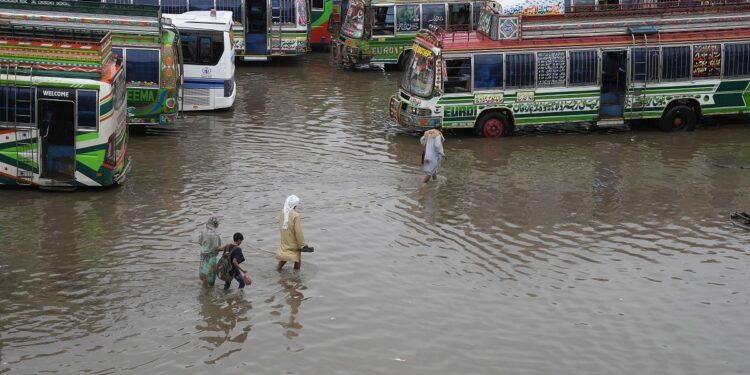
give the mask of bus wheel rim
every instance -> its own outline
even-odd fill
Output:
[[[503,126],[502,122],[498,119],[493,118],[485,122],[483,128],[483,132],[486,137],[491,138],[497,138],[501,136],[503,131]]]
[[[684,121],[680,113],[673,119],[673,126],[676,128],[678,128],[682,126]]]

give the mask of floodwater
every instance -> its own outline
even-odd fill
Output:
[[[448,134],[445,162],[437,182],[422,185],[417,138],[387,128],[387,100],[397,86],[399,72],[339,72],[329,66],[323,53],[299,61],[237,67],[239,95],[233,111],[191,114],[173,131],[131,137],[130,150],[134,162],[131,179],[121,188],[60,193],[13,189],[0,189],[0,374],[552,374],[746,374],[750,364],[750,232],[732,226],[727,219],[733,210],[750,210],[750,128],[739,121],[704,126],[691,133],[668,134],[643,128],[626,132],[554,134],[539,132],[498,140],[478,139],[465,134]],[[197,281],[196,231],[210,214],[223,215],[222,240],[228,242],[234,232],[241,231],[253,285],[244,291],[202,290]],[[316,252],[304,255],[302,271],[274,271],[278,233],[276,218],[288,194],[300,195],[304,232]]]

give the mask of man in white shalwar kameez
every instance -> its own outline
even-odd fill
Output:
[[[442,159],[446,158],[443,147],[444,137],[442,133],[442,126],[440,125],[425,132],[420,141],[424,149],[423,169],[426,174],[423,182],[428,183],[431,177],[434,181],[437,176],[437,172],[441,163]]]

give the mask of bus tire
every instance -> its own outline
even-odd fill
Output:
[[[474,131],[475,135],[481,137],[491,138],[508,137],[512,132],[512,124],[504,114],[499,112],[490,112],[482,115],[475,124]]]
[[[412,59],[412,51],[410,50],[405,50],[401,55],[398,62],[398,67],[399,71],[405,71],[408,66],[408,65]]]
[[[670,132],[675,131],[690,131],[694,130],[697,122],[697,116],[695,111],[692,107],[684,105],[676,105],[666,112],[659,121],[659,128],[664,131]]]

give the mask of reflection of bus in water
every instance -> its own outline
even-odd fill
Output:
[[[128,123],[135,125],[164,125],[173,123],[177,116],[179,105],[178,89],[182,78],[181,57],[179,51],[177,33],[173,26],[162,23],[160,8],[156,6],[117,4],[60,0],[52,2],[30,0],[26,2],[0,2],[0,20],[16,25],[74,27],[95,30],[107,30],[112,32],[112,42],[125,66],[127,86],[128,112]]]
[[[113,57],[111,49],[111,33],[101,30],[79,30],[0,25],[0,58],[3,62],[0,66],[0,185],[29,185],[51,188],[71,188],[81,186],[105,186],[124,182],[130,165],[127,153],[128,136],[126,119],[124,70],[120,61]]]
[[[477,135],[493,138],[510,135],[517,128],[529,125],[568,124],[588,124],[599,127],[623,126],[626,120],[656,119],[660,129],[667,131],[693,130],[702,116],[750,112],[750,2],[728,5],[714,4],[635,9],[626,4],[619,10],[609,8],[605,11],[532,17],[508,16],[490,9],[482,12],[477,32],[467,33],[422,30],[414,41],[414,55],[402,77],[400,91],[390,100],[390,116],[402,127],[423,130],[441,124],[445,127],[473,129]]]
[[[418,30],[433,27],[454,30],[473,30],[477,22],[482,2],[476,2],[469,0],[446,0],[440,1],[418,0],[350,0],[338,37],[333,43],[332,56],[339,66],[348,67],[369,64],[398,64],[403,68],[403,62],[410,60],[412,44]]]
[[[234,50],[233,50],[231,30],[233,24],[231,12],[221,11],[192,11],[177,15],[164,14],[179,31],[184,66],[183,103],[183,110],[189,111],[196,110],[209,110],[232,107],[236,96]]]
[[[306,54],[309,48],[309,14],[307,6],[307,0],[125,0],[129,1],[148,1],[156,3],[160,1],[160,5],[165,13],[179,14],[189,11],[209,11],[213,9],[232,12],[233,21],[234,47],[237,56],[244,61],[264,61],[271,57],[294,56]]]

